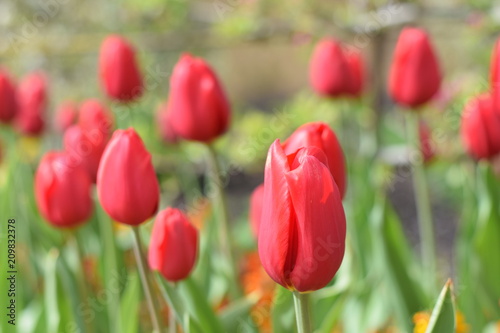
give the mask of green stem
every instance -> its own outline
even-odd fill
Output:
[[[211,144],[207,144],[207,145],[211,167],[211,175],[210,179],[212,184],[215,188],[216,193],[213,199],[214,205],[219,204],[219,238],[221,249],[228,261],[230,266],[230,270],[229,272],[232,286],[231,290],[234,296],[240,296],[240,292],[237,281],[237,275],[230,241],[229,222],[229,217],[227,203],[222,182],[223,177],[219,163],[217,158],[217,154],[214,148]]]
[[[158,333],[162,331],[159,319],[160,318],[158,308],[154,298],[151,286],[151,282],[149,278],[149,271],[146,265],[146,261],[143,253],[139,231],[138,227],[132,227],[134,242],[134,253],[136,258],[138,270],[140,275],[145,297],[150,315],[154,331]]]
[[[88,308],[89,295],[87,283],[85,277],[85,268],[83,251],[81,242],[78,239],[76,230],[71,233],[71,242],[72,242],[77,254],[78,260],[80,264],[80,271],[77,278],[77,282],[83,304],[85,304],[85,308]],[[85,328],[85,332],[90,332],[92,331],[89,324],[88,320],[85,320],[85,318],[82,318]]]
[[[169,316],[168,320],[169,324],[169,330],[168,328],[169,333],[176,333],[176,316],[173,307],[169,307]],[[175,290],[176,286],[176,283],[173,283],[173,287]]]
[[[297,329],[298,333],[312,333],[312,326],[310,314],[310,293],[301,293],[297,291],[293,292],[296,317]]]
[[[411,161],[413,169],[413,182],[414,188],[421,241],[422,258],[424,271],[428,285],[429,292],[434,292],[436,289],[436,256],[434,232],[431,205],[429,195],[422,151],[420,145],[419,122],[419,114],[415,112],[409,111],[407,117],[407,130],[409,134],[410,145],[412,144],[415,152],[420,158],[416,161]]]

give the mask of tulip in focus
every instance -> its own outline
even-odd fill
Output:
[[[173,208],[167,208],[159,213],[155,220],[151,236],[148,256],[150,269],[159,271],[168,281],[174,282],[185,279],[190,273],[194,267],[197,255],[198,241],[198,232],[194,226],[190,223],[185,215],[180,210]]]
[[[230,107],[224,91],[221,86],[217,77],[213,71],[203,59],[194,57],[188,54],[184,54],[175,66],[170,82],[170,90],[167,109],[170,115],[171,125],[174,132],[180,137],[184,139],[198,141],[208,143],[215,139],[227,131],[230,118]]]
[[[389,78],[389,93],[394,101],[399,104],[411,108],[416,108],[427,102],[436,94],[440,87],[441,79],[441,74],[437,58],[427,35],[424,30],[416,28],[405,28],[401,33],[397,42],[392,61]]]
[[[40,73],[33,73],[22,80],[19,86],[17,98],[18,100],[19,109],[15,119],[16,125],[20,132],[29,136],[37,136],[41,135],[45,127],[45,121],[44,116],[47,105],[46,81],[44,75]]]
[[[141,96],[143,92],[143,80],[136,60],[135,51],[132,45],[122,37],[117,35],[111,35],[104,40],[101,46],[99,60],[99,72],[102,87],[108,96],[121,102],[130,102]]]
[[[277,139],[270,147],[265,167],[264,194],[261,223],[259,228],[258,245],[259,254],[263,267],[273,280],[288,289],[303,292],[313,291],[322,288],[328,284],[337,272],[343,259],[345,247],[346,223],[340,194],[328,166],[328,160],[323,151],[316,147],[305,147],[287,155]]]
[[[93,204],[90,194],[91,188],[91,181],[86,171],[82,166],[73,164],[66,153],[53,151],[45,154],[39,165],[35,175],[35,196],[37,205],[42,215],[48,222],[57,227],[75,227],[81,224],[91,216]]]
[[[316,147],[321,149],[325,154],[327,158],[329,167],[333,177],[339,189],[342,199],[346,193],[347,182],[346,167],[342,148],[335,134],[327,124],[322,122],[311,122],[301,126],[283,143],[283,147],[286,154],[291,154],[300,148],[305,147]]]
[[[159,184],[151,160],[151,155],[147,150],[138,134],[130,127],[126,130],[116,130],[105,149],[100,162],[97,177],[97,189],[99,200],[104,210],[116,221],[133,226],[140,224],[154,215],[157,211],[159,199]]]
[[[484,159],[491,159],[500,153],[500,113],[494,109],[492,99],[489,94],[483,94],[467,102],[462,114],[461,133],[463,143],[468,153],[477,160]]]
[[[258,232],[261,220],[263,203],[264,186],[265,185],[261,184],[253,191],[250,200],[250,205],[249,216],[251,224],[251,228],[254,235],[258,238]]]
[[[78,109],[74,103],[68,101],[61,104],[56,111],[55,120],[55,126],[58,131],[63,132],[67,130],[71,126],[76,123],[78,116]]]
[[[8,73],[5,69],[0,69],[0,122],[5,123],[9,123],[15,116],[17,112],[18,108],[18,104],[17,100],[15,83],[13,82]]]

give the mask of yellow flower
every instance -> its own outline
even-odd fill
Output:
[[[413,317],[413,321],[415,325],[414,329],[414,333],[425,333],[430,319],[430,313],[422,311],[417,313]],[[464,315],[459,311],[457,311],[456,316],[456,333],[465,333],[469,332],[469,327],[465,320]]]

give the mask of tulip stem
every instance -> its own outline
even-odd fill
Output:
[[[310,293],[301,293],[297,291],[293,292],[296,317],[297,329],[298,333],[312,333],[312,326],[310,314]]]
[[[407,129],[409,136],[409,140],[414,149],[413,153],[418,154],[418,159],[414,162],[411,158],[409,163],[412,163],[413,173],[413,181],[421,241],[421,246],[423,266],[429,290],[430,293],[436,290],[435,280],[436,282],[436,256],[434,232],[431,206],[428,189],[424,163],[424,159],[420,145],[419,122],[419,114],[411,111],[407,115]],[[414,156],[412,153],[410,156]]]
[[[225,255],[230,265],[230,278],[232,281],[231,285],[234,287],[230,289],[235,296],[239,296],[240,292],[238,287],[236,270],[231,247],[229,227],[229,217],[227,203],[222,181],[223,179],[221,169],[217,158],[217,154],[214,148],[211,144],[207,144],[207,145],[211,167],[211,175],[210,179],[213,186],[215,186],[215,193],[211,196],[215,206],[216,202],[219,206],[219,212],[220,216],[219,227],[219,239],[222,251]]]
[[[138,227],[132,227],[134,242],[134,253],[136,258],[138,270],[140,275],[145,297],[150,315],[152,324],[155,332],[162,332],[160,323],[159,318],[160,318],[158,308],[153,295],[149,273],[149,271],[146,265],[146,261],[143,253],[139,231]]]

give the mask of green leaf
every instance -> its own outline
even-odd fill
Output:
[[[47,332],[59,332],[60,326],[61,315],[60,314],[58,302],[57,281],[57,261],[59,257],[59,252],[54,249],[47,254],[45,262],[45,269],[44,280],[45,284],[44,288],[45,304],[45,311],[47,327]]]
[[[452,288],[452,281],[448,280],[442,290],[432,312],[430,320],[427,328],[425,333],[455,333],[456,330],[455,305]]]
[[[138,326],[138,318],[137,313],[138,313],[141,294],[141,289],[140,280],[138,276],[137,271],[129,274],[127,286],[126,284],[125,288],[124,293],[121,300],[121,305],[120,309],[121,317],[123,321],[122,326],[124,330],[123,333],[133,333],[137,332]]]
[[[250,294],[249,296],[231,303],[223,309],[223,310],[220,314],[220,318],[222,323],[224,327],[224,332],[241,332],[241,327],[246,323],[251,322],[251,319],[249,317],[249,312],[253,306],[257,303],[258,299],[258,295],[254,294]],[[251,330],[251,326],[255,328],[255,326],[252,322],[251,325],[245,325],[250,327],[245,331]]]

